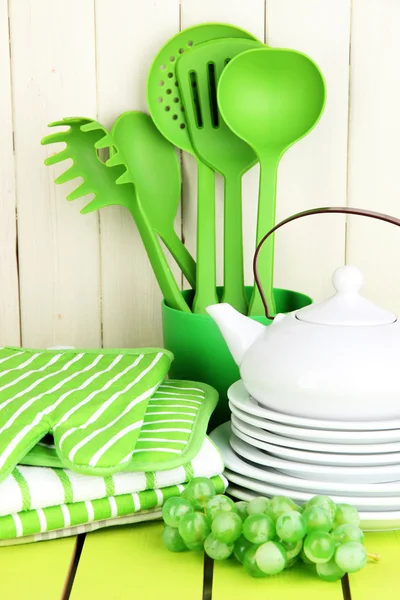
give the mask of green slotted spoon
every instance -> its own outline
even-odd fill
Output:
[[[224,290],[222,300],[246,315],[248,306],[244,286],[241,178],[258,160],[250,146],[232,132],[227,126],[218,110],[216,89],[223,70],[230,60],[242,52],[263,45],[256,40],[233,38],[215,40],[201,44],[179,58],[177,64],[177,77],[184,106],[189,133],[194,150],[199,158],[224,177]]]
[[[67,125],[70,129],[46,136],[41,143],[45,145],[62,142],[66,144],[65,148],[58,153],[45,159],[45,164],[49,166],[67,159],[73,159],[73,165],[54,181],[58,184],[65,183],[78,177],[83,177],[83,183],[67,196],[67,200],[74,200],[87,194],[94,193],[96,197],[81,210],[83,214],[111,205],[118,205],[125,206],[130,212],[136,223],[157,280],[167,304],[180,311],[191,312],[183,298],[163,253],[158,239],[151,225],[148,213],[144,209],[137,197],[134,185],[131,182],[125,165],[108,166],[101,161],[97,153],[97,149],[109,145],[114,145],[112,135],[98,122],[90,119],[77,117],[64,119],[50,124],[50,127]]]
[[[187,52],[197,45],[214,39],[227,38],[235,38],[256,39],[250,33],[227,24],[207,23],[183,30],[167,42],[161,49],[152,63],[147,80],[147,101],[150,113],[156,126],[165,137],[178,148],[191,154],[195,157],[198,169],[197,248],[196,292],[192,308],[193,312],[204,313],[207,306],[218,302],[216,290],[216,251],[215,228],[215,179],[213,170],[196,155],[189,134],[184,109],[176,76],[176,65],[178,57]]]
[[[239,54],[225,68],[220,79],[217,92],[218,104],[224,119],[230,128],[253,148],[260,160],[260,181],[257,226],[257,245],[266,232],[275,225],[276,185],[278,164],[285,151],[311,131],[321,117],[325,103],[326,92],[324,78],[317,65],[306,55],[293,50],[285,49],[258,48]],[[274,253],[273,244],[270,244],[260,256],[259,267],[268,305],[272,307],[271,314],[276,313],[273,295],[273,279]],[[255,286],[250,304],[249,315],[258,316],[264,314],[264,307],[258,290]]]

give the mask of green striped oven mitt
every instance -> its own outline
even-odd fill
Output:
[[[0,479],[4,479],[34,446],[48,433],[52,433],[57,454],[62,464],[76,471],[97,474],[107,474],[127,469],[132,458],[150,400],[166,376],[173,357],[168,351],[160,349],[120,350],[37,350],[5,347],[0,349]]]

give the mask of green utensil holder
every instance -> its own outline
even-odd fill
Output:
[[[239,369],[231,356],[226,344],[216,324],[209,315],[183,312],[169,307],[163,300],[162,305],[162,322],[164,347],[172,352],[175,357],[170,368],[169,376],[174,379],[182,379],[203,382],[209,384],[217,390],[220,396],[218,404],[211,419],[209,430],[230,419],[230,412],[228,407],[227,392],[230,386],[240,378]],[[284,289],[274,288],[274,296],[278,313],[287,313],[301,308],[312,303],[312,299],[308,296],[299,292]],[[193,291],[183,291],[182,295],[190,307],[193,299]],[[263,316],[250,317],[264,325],[268,325],[273,321]],[[250,298],[254,287],[246,287],[246,295]],[[222,297],[223,288],[217,288],[218,297]]]

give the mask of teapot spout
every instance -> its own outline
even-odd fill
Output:
[[[234,360],[240,366],[246,352],[264,330],[265,326],[260,323],[249,318],[236,311],[232,306],[226,303],[212,305],[207,307],[206,310],[218,326]]]

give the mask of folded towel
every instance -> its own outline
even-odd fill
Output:
[[[93,522],[127,516],[146,510],[161,506],[170,497],[179,495],[185,489],[185,485],[176,485],[137,493],[106,497],[92,501],[78,502],[19,512],[0,517],[0,540],[26,537],[63,528],[68,528]],[[218,494],[223,493],[228,485],[227,479],[220,475],[212,478]]]
[[[223,473],[224,465],[219,451],[210,439],[206,437],[198,454],[190,461],[184,465],[170,470],[151,472],[124,472],[104,477],[81,475],[66,469],[61,469],[25,466],[18,466],[0,485],[0,516],[58,505],[100,499],[109,496],[116,496],[175,485],[184,483],[197,476],[211,477]]]
[[[18,538],[6,539],[0,540],[0,547],[5,546],[18,545],[42,541],[46,541],[88,533],[101,528],[116,526],[127,525],[139,522],[158,520],[161,519],[162,512],[160,508],[144,510],[125,517],[119,517],[97,521],[76,526],[59,529]]]

